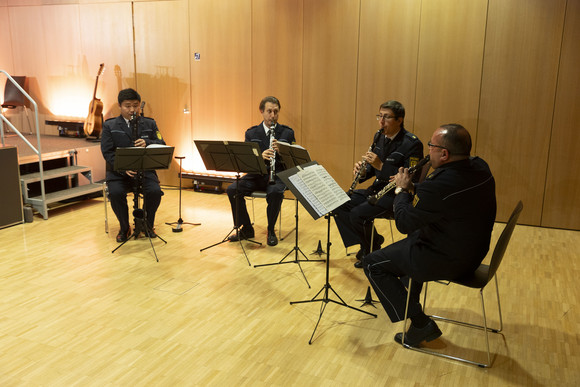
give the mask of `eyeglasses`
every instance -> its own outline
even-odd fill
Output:
[[[395,118],[395,116],[393,116],[377,114],[376,117],[377,120],[379,121],[383,119],[387,120],[388,119]]]
[[[446,149],[446,147],[434,144],[433,144],[430,142],[428,142],[428,147],[434,147],[448,150],[449,151],[447,147]]]

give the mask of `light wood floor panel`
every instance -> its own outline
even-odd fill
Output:
[[[0,385],[5,386],[40,385],[143,385],[167,386],[184,385],[307,385],[416,386],[579,385],[580,377],[579,257],[580,232],[517,226],[499,275],[505,326],[503,335],[492,335],[490,343],[494,358],[493,368],[485,370],[402,349],[392,338],[402,328],[402,324],[391,324],[380,306],[362,308],[378,314],[378,319],[332,303],[327,305],[311,346],[308,342],[323,306],[320,302],[290,305],[289,301],[310,300],[324,285],[325,267],[323,262],[307,262],[300,264],[311,286],[310,290],[296,263],[256,268],[249,266],[238,243],[225,243],[201,252],[202,248],[222,240],[232,227],[227,196],[183,191],[183,220],[202,223],[201,227],[185,225],[183,233],[173,233],[165,223],[178,220],[178,191],[166,189],[157,218],[157,232],[169,242],[153,241],[160,261],[156,263],[148,240],[129,241],[115,253],[116,219],[109,208],[111,232],[105,235],[103,201],[99,198],[51,211],[49,221],[36,217],[34,222],[0,230]],[[359,308],[369,285],[362,271],[353,267],[354,258],[347,255],[333,223],[331,225],[330,285],[348,304]],[[427,311],[477,320],[479,316],[478,291],[452,286],[430,285]],[[294,232],[276,247],[266,247],[265,200],[256,199],[256,238],[263,247],[243,242],[252,265],[279,261],[294,247]],[[441,323],[443,336],[428,346],[484,360],[484,341],[480,332]],[[311,259],[320,239],[326,251],[326,219],[315,220],[300,206],[300,249]],[[283,209],[283,235],[294,226],[294,201],[286,200]],[[498,322],[493,286],[485,294],[489,321]],[[388,221],[378,221],[379,231],[390,241]],[[497,223],[493,238],[494,242],[505,225]],[[395,231],[395,239],[403,238]]]

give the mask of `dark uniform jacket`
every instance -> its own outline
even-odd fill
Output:
[[[388,139],[384,135],[380,134],[373,151],[383,163],[382,169],[378,170],[367,164],[366,175],[361,181],[367,180],[376,176],[375,182],[367,189],[366,195],[373,195],[382,189],[389,181],[390,176],[396,175],[400,167],[408,168],[414,166],[423,156],[423,144],[415,135],[402,128],[392,141]],[[413,177],[414,181],[421,175],[417,172]],[[392,197],[395,193],[392,191],[387,194]],[[391,207],[390,200],[387,207]],[[381,207],[381,201],[377,204]]]
[[[478,157],[449,163],[439,167],[422,182],[415,187],[415,195],[404,193],[397,195],[394,202],[396,226],[401,233],[408,234],[412,244],[410,248],[410,264],[413,269],[413,279],[420,281],[442,279],[453,279],[474,271],[485,257],[488,251],[496,213],[495,182],[487,163]]]
[[[103,129],[101,136],[101,150],[106,161],[106,181],[124,179],[126,175],[114,171],[115,151],[117,147],[133,147],[134,141],[132,131],[122,116],[108,119],[104,122]],[[138,138],[144,139],[147,146],[151,144],[161,144],[166,145],[157,127],[156,123],[153,119],[144,117],[138,117]],[[145,171],[144,176],[158,180],[155,171]]]
[[[261,151],[262,152],[270,148],[270,138],[267,136],[262,122],[258,125],[248,128],[245,134],[245,142],[254,142],[258,143]],[[293,129],[287,126],[278,123],[274,130],[274,136],[278,141],[293,144],[296,142]],[[285,169],[280,156],[277,153],[275,168],[276,171],[281,171]],[[268,173],[270,169],[270,162],[266,160],[265,161]]]

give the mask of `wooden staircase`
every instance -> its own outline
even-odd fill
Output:
[[[65,200],[102,192],[102,184],[98,184],[93,181],[91,167],[76,165],[76,160],[74,155],[64,157],[60,157],[60,163],[69,164],[65,166],[52,168],[47,163],[43,169],[43,175],[46,192],[43,198],[31,184],[41,182],[41,176],[39,172],[34,172],[26,173],[26,165],[21,165],[21,173],[20,180],[24,203],[29,204],[46,219],[48,218],[48,205]],[[52,160],[59,161],[57,157]]]

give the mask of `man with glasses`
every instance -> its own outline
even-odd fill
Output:
[[[267,238],[267,245],[272,246],[279,244],[274,229],[280,211],[286,186],[278,176],[273,176],[274,180],[269,182],[270,175],[246,174],[236,183],[231,184],[226,191],[230,201],[232,213],[236,227],[241,227],[237,233],[229,237],[230,242],[253,238],[255,234],[247,209],[244,197],[255,191],[266,191],[268,229]],[[278,116],[281,108],[279,100],[271,95],[262,99],[258,108],[264,120],[259,124],[248,129],[245,134],[245,141],[258,143],[262,152],[262,156],[270,173],[271,159],[275,158],[274,171],[283,171],[284,167],[276,151],[278,141],[294,144],[295,140],[294,130],[289,127],[278,123]],[[270,145],[270,130],[273,130],[273,141]]]
[[[462,125],[448,124],[437,129],[428,144],[431,164],[434,170],[424,182],[414,185],[406,168],[401,168],[393,179],[396,183],[394,206],[396,225],[399,231],[409,235],[404,239],[368,255],[363,260],[364,271],[392,322],[401,321],[404,317],[407,295],[407,277],[412,278],[408,315],[412,324],[405,336],[405,343],[417,347],[421,342],[434,340],[442,334],[435,322],[423,313],[419,300],[422,285],[424,281],[456,279],[475,271],[487,254],[496,213],[495,182],[487,163],[478,157],[470,158],[471,140],[469,133]],[[403,333],[397,333],[394,340],[401,343]]]
[[[393,217],[394,192],[386,193],[374,206],[368,203],[368,197],[377,193],[388,183],[390,176],[395,175],[400,167],[408,168],[413,166],[423,157],[423,145],[419,139],[404,128],[405,109],[400,102],[392,100],[381,104],[377,118],[381,127],[373,139],[371,149],[363,155],[362,160],[355,164],[353,172],[355,177],[360,174],[359,183],[375,177],[373,184],[365,189],[354,190],[350,195],[351,199],[334,211],[335,215],[335,220],[345,247],[360,244],[355,267],[362,268],[361,260],[367,254],[381,247],[384,239],[373,227],[372,220],[378,217]],[[373,246],[371,246],[371,238],[373,232]]]

